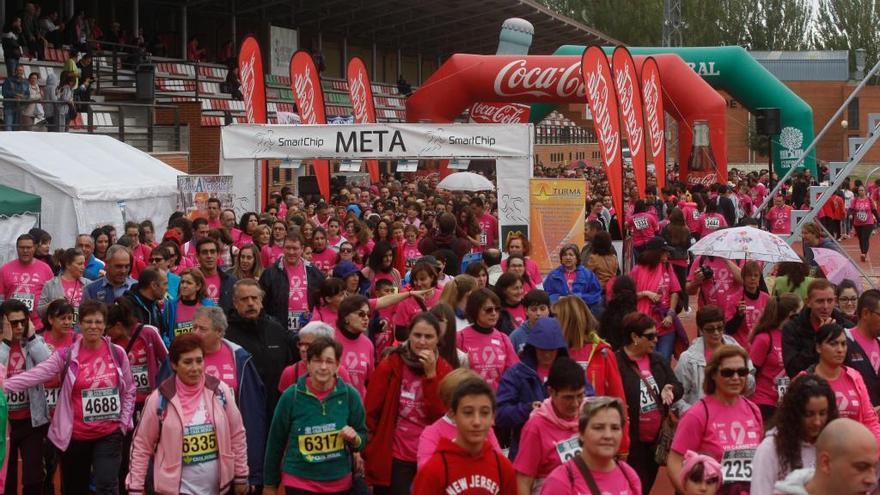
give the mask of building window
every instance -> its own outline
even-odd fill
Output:
[[[272,182],[277,185],[280,181],[280,168],[278,167],[273,167],[272,170]]]
[[[859,98],[857,97],[852,100],[848,106],[847,113],[847,118],[848,124],[847,128],[850,130],[859,130],[860,115],[859,114]]]

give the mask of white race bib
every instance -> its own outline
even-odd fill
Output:
[[[643,414],[656,410],[658,407],[657,403],[644,380],[640,380],[640,413]],[[650,376],[645,378],[653,390],[653,394],[659,396],[659,390],[653,376]]]
[[[561,441],[556,444],[556,450],[559,457],[563,464],[579,455],[582,449],[580,445],[578,436],[574,436],[566,440]]]
[[[775,379],[775,383],[778,396],[778,400],[781,401],[787,390],[790,384],[790,378],[784,374],[779,376]]]
[[[20,292],[14,292],[11,298],[20,301],[26,305],[29,311],[33,311],[34,307],[34,295],[29,293]]]
[[[644,217],[635,217],[637,218],[633,218],[633,223],[636,229],[639,230],[643,230],[649,227],[649,223],[647,219]]]
[[[859,222],[867,222],[868,220],[868,215],[866,211],[864,210],[860,210],[856,213],[856,217]]]
[[[296,311],[288,311],[288,329],[292,331],[297,331],[300,329],[302,318],[305,313]]]
[[[737,450],[728,450],[724,452],[722,463],[722,468],[724,483],[737,482],[750,482],[752,477],[752,460],[755,453],[755,449],[741,449]]]
[[[132,376],[138,392],[147,393],[151,391],[149,380],[148,369],[146,365],[131,366]]]
[[[17,411],[27,409],[29,406],[29,399],[28,390],[27,389],[17,392],[6,392],[8,410],[12,411]]]
[[[50,388],[46,387],[45,390],[47,404],[50,408],[54,408],[57,404],[57,402],[60,392],[60,387],[54,387]]]
[[[117,387],[105,387],[107,388],[86,389],[81,391],[82,401],[82,408],[83,422],[88,423],[109,420],[118,420],[120,416],[121,406],[119,393]]]

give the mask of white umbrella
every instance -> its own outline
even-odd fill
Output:
[[[470,172],[457,172],[446,177],[436,185],[440,188],[451,191],[465,191],[469,192],[486,191],[496,190],[494,186],[488,179],[481,175]]]
[[[728,259],[741,259],[761,261],[775,263],[788,261],[797,262],[802,261],[795,251],[783,239],[776,235],[753,227],[734,227],[720,230],[710,233],[693,245],[689,250],[696,255],[713,256]]]

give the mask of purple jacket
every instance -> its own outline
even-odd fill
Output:
[[[72,437],[74,413],[72,407],[71,394],[79,369],[78,356],[83,339],[79,339],[70,347],[56,351],[49,358],[30,370],[5,380],[4,389],[8,392],[17,392],[46,382],[58,376],[64,370],[68,349],[70,350],[70,361],[66,376],[64,376],[54,415],[48,433],[49,440],[62,451],[66,451]],[[103,337],[104,344],[109,346],[117,371],[121,404],[120,428],[123,433],[133,430],[132,419],[135,401],[136,391],[128,358],[123,348],[110,342],[109,337]]]

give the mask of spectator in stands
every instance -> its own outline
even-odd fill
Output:
[[[397,87],[398,93],[404,96],[410,96],[412,93],[412,88],[410,84],[405,80],[401,73],[397,81]]]
[[[23,130],[32,130],[33,126],[44,119],[44,111],[41,103],[34,102],[24,106],[21,117]],[[42,91],[39,85],[39,73],[31,73],[28,78],[28,92],[25,99],[32,100],[39,100],[43,99]]]
[[[94,80],[94,71],[93,58],[91,53],[86,52],[82,56],[77,65],[80,75],[80,78],[85,85],[88,80]]]
[[[222,47],[218,55],[217,62],[223,64],[231,68],[237,66],[236,54],[234,44],[232,40],[227,40]]]
[[[74,90],[76,86],[76,76],[68,72],[63,73],[62,82],[55,92],[56,100],[60,103],[56,105],[56,112],[57,128],[58,132],[67,132],[69,128],[69,124],[71,120],[76,117],[76,108],[74,104]]]
[[[61,35],[64,24],[59,22],[59,15],[57,11],[53,11],[39,19],[39,27],[38,27],[40,34],[47,42],[51,43],[54,47],[59,48],[62,43]]]
[[[15,68],[14,76],[8,77],[2,86],[2,94],[4,101],[3,105],[4,109],[4,122],[6,131],[20,130],[21,106],[20,100],[26,99],[29,92],[27,80],[24,79],[24,66],[17,65]]]
[[[22,53],[20,36],[22,31],[21,17],[13,16],[8,21],[3,30],[2,39],[2,45],[7,76],[15,73]]]
[[[197,36],[192,36],[189,40],[187,46],[187,60],[192,61],[201,61],[205,58],[207,51],[206,49],[199,46],[199,41]]]
[[[40,35],[37,20],[39,16],[38,7],[30,2],[25,3],[21,19],[23,43],[32,58],[44,59],[45,41]]]
[[[59,78],[54,71],[49,71],[44,90],[44,99],[54,101],[56,100],[56,91],[59,85]],[[50,103],[45,105],[44,106],[44,115],[46,120],[47,130],[50,132],[57,132],[58,128],[57,123],[57,109],[55,104]]]
[[[74,75],[76,80],[76,85],[73,87],[78,87],[79,83],[80,75],[80,69],[78,65],[79,53],[75,48],[71,48],[68,52],[68,56],[66,60],[64,65],[63,70]]]
[[[221,86],[221,91],[230,94],[233,99],[239,100],[243,100],[243,96],[240,89],[241,84],[240,81],[237,67],[231,67],[228,71],[225,81]]]

